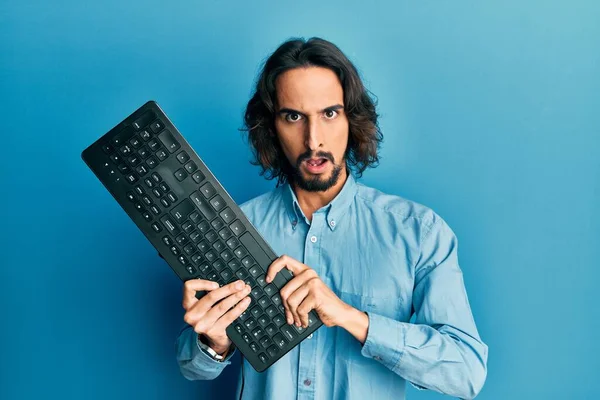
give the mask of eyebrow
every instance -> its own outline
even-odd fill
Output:
[[[306,115],[300,111],[288,108],[283,108],[278,111],[277,112],[278,115],[283,114],[292,113],[299,114],[303,116],[307,116]],[[327,107],[320,111],[320,113],[323,113],[329,111],[336,111],[344,108],[344,106],[340,104],[337,104]]]

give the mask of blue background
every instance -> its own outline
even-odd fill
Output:
[[[181,283],[79,158],[82,150],[148,99],[156,99],[238,203],[273,188],[249,163],[250,152],[238,129],[260,64],[282,41],[292,36],[320,36],[336,43],[358,67],[369,89],[378,97],[384,141],[380,167],[366,172],[361,182],[430,206],[447,220],[459,238],[461,263],[478,328],[490,348],[488,378],[480,399],[597,399],[600,391],[594,384],[600,370],[599,312],[596,290],[599,282],[600,194],[600,7],[596,1],[409,2],[315,1],[291,2],[159,1],[1,1],[0,6],[0,92],[2,252],[0,274],[0,399],[102,399],[233,398],[239,360],[214,382],[189,382],[179,374],[173,342],[182,323]],[[437,399],[445,396],[410,389],[408,398]]]

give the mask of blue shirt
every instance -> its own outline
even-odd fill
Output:
[[[316,211],[309,222],[300,208],[291,186],[286,184],[242,204],[241,208],[278,255],[287,254],[314,269],[326,285],[344,302],[366,313],[370,322],[364,346],[343,328],[323,326],[263,373],[257,373],[244,359],[238,386],[238,395],[243,383],[242,400],[277,399],[331,399],[364,400],[405,399],[406,380],[419,389],[426,388],[460,398],[474,398],[486,379],[487,347],[480,339],[469,304],[457,255],[457,238],[442,218],[423,205],[359,184],[350,173],[340,193],[327,205]],[[183,375],[190,380],[215,379],[229,363],[234,351],[222,362],[215,361],[199,349],[193,328],[187,325],[176,340],[177,358]]]

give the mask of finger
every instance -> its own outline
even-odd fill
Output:
[[[190,279],[185,282],[183,286],[183,306],[186,310],[199,300],[195,297],[197,291],[201,291],[203,290],[207,291],[214,290],[218,288],[218,283],[206,280],[200,279]]]
[[[309,294],[302,302],[297,308],[297,312],[301,320],[302,327],[307,328],[309,323],[308,319],[308,315],[310,311],[314,309],[316,305],[315,298],[310,292]]]
[[[230,295],[222,300],[214,306],[206,313],[205,318],[208,324],[212,325],[213,324],[233,307],[250,293],[251,289],[249,285],[246,285],[243,290],[237,292]]]
[[[195,304],[191,308],[189,311],[197,312],[203,314],[209,311],[209,309],[213,307],[214,304],[233,293],[243,290],[245,286],[245,282],[242,280],[238,280],[217,289],[213,290],[207,294]]]
[[[287,306],[293,317],[293,322],[296,326],[300,326],[301,320],[298,314],[297,308],[302,302],[309,294],[309,288],[304,284],[288,297],[286,302]]]
[[[291,271],[293,275],[299,274],[303,269],[308,268],[298,261],[287,255],[282,255],[282,256],[273,261],[268,268],[265,280],[268,283],[270,283],[279,271],[286,267]]]
[[[245,311],[247,310],[251,302],[250,297],[245,297],[240,301],[230,310],[221,317],[218,320],[214,325],[214,328],[219,331],[224,330],[234,321]]]

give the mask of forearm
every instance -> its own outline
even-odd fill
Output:
[[[486,379],[487,346],[480,340],[447,325],[443,325],[435,329],[431,326],[405,323],[375,314],[369,312],[368,333],[362,349],[362,355],[376,360],[403,378],[420,387],[430,389],[449,395],[465,399],[470,399],[476,396]]]
[[[235,347],[229,350],[223,362],[216,361],[203,352],[198,346],[197,339],[197,334],[190,325],[181,331],[175,343],[176,349],[176,356],[182,375],[189,380],[212,380],[219,376],[223,369],[232,362],[230,360],[235,351]]]

